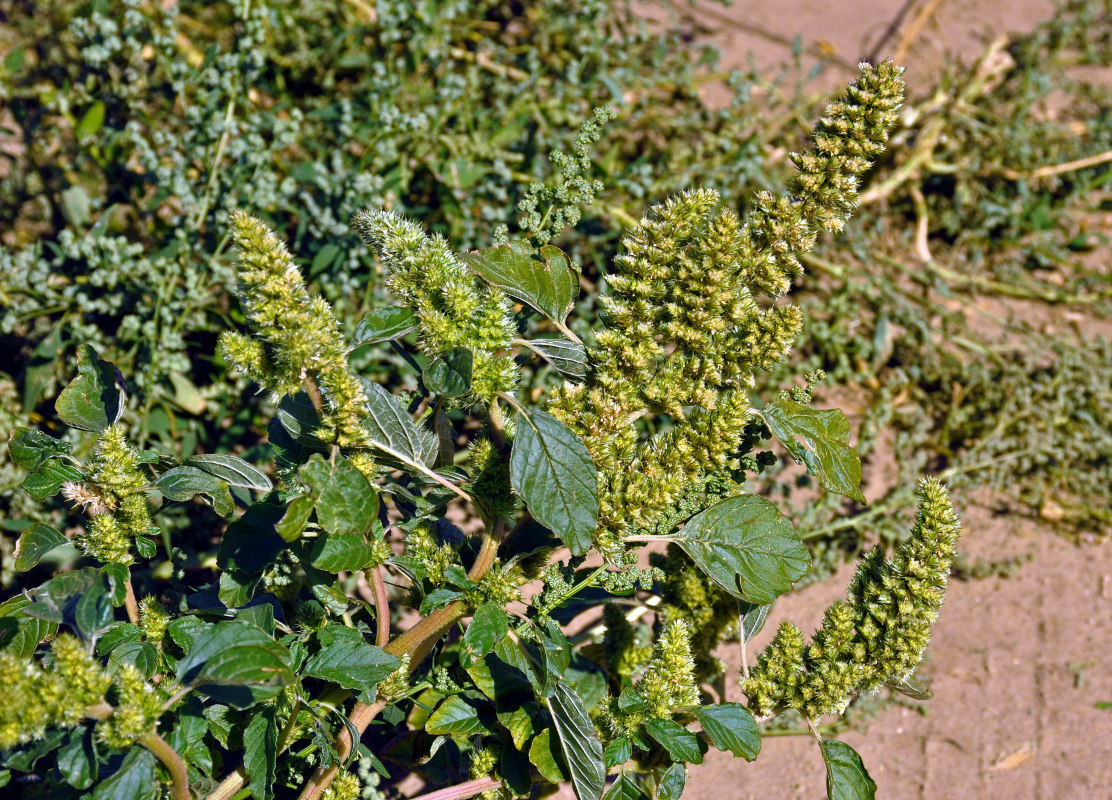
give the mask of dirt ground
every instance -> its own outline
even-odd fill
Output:
[[[924,669],[934,695],[923,714],[910,708],[891,707],[870,721],[866,730],[853,730],[839,735],[859,752],[878,786],[877,796],[894,800],[1000,798],[1014,800],[1111,799],[1112,788],[1112,544],[1071,545],[1035,522],[972,506],[965,515],[966,533],[961,545],[969,560],[1030,554],[1034,558],[1011,577],[952,582]],[[750,54],[758,66],[771,67],[790,59],[792,40],[798,35],[809,63],[820,53],[840,61],[819,79],[832,87],[850,76],[849,68],[860,60],[896,56],[908,66],[908,88],[924,87],[943,59],[975,57],[989,38],[1002,33],[1026,31],[1055,11],[1048,0],[826,0],[781,0],[771,3],[736,0],[732,8],[702,1],[692,6],[676,0],[675,13],[689,16],[697,33],[719,45],[727,66],[747,64]],[[820,753],[810,736],[766,737],[760,758],[752,765],[712,751],[703,766],[692,769],[685,800],[789,800],[825,797],[825,774]],[[782,599],[752,649],[762,648],[781,618],[792,618],[808,632],[818,627],[824,607],[843,594],[853,571],[848,565],[835,578]],[[736,645],[721,654],[732,666],[740,663]],[[728,687],[738,701],[736,665]]]

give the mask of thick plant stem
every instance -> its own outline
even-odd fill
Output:
[[[377,628],[376,633],[376,645],[383,648],[388,644],[390,629],[390,612],[388,599],[382,573],[382,565],[376,565],[371,571],[372,585],[374,593],[374,600],[376,611]]]
[[[318,800],[339,773],[339,767],[334,765],[326,769],[318,769],[310,778],[299,796],[299,800]],[[369,724],[387,705],[387,700],[381,700],[369,706],[357,703],[349,718],[360,735]],[[336,752],[341,763],[347,760],[354,748],[355,744],[346,726],[336,738]]]
[[[489,777],[484,777],[421,795],[411,800],[465,800],[489,790],[498,788],[502,786],[502,781]]]
[[[140,621],[139,607],[132,583],[130,577],[124,582],[125,590],[125,605],[129,620],[132,624],[139,625]]]
[[[169,771],[171,778],[171,792],[174,800],[190,800],[188,773],[186,766],[176,751],[161,737],[152,731],[145,733],[138,738],[137,743],[151,752]]]

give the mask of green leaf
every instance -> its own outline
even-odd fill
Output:
[[[422,601],[419,611],[420,615],[426,615],[438,608],[445,606],[454,601],[463,597],[461,592],[442,587],[433,590]]]
[[[465,666],[492,652],[499,641],[507,635],[509,620],[507,615],[501,606],[492,602],[486,602],[479,606],[465,632],[462,643],[461,660]],[[466,653],[466,660],[462,657]]]
[[[94,581],[80,596],[75,605],[74,616],[77,626],[88,639],[94,639],[114,622],[114,611],[112,597],[115,589],[114,582],[109,576],[101,573]]]
[[[274,794],[273,789],[276,767],[278,732],[274,705],[269,705],[254,713],[243,734],[244,768],[250,780],[249,788],[252,797],[258,800],[271,800]]]
[[[184,685],[192,685],[201,693],[209,696],[215,700],[241,709],[278,695],[295,677],[290,667],[288,650],[258,629],[248,624],[228,621],[208,627],[196,635],[184,658],[178,663],[177,672],[179,681]]]
[[[71,445],[67,442],[63,442],[40,431],[24,427],[17,427],[11,433],[8,444],[8,452],[14,462],[23,469],[29,472],[34,472],[50,459],[70,453]]]
[[[860,757],[848,744],[835,740],[821,741],[821,747],[827,771],[827,788],[828,800],[874,800],[877,786],[871,778]]]
[[[321,602],[330,613],[339,616],[344,614],[350,605],[350,601],[337,581],[327,582],[314,582],[310,588],[314,597]]]
[[[324,647],[307,661],[304,668],[304,674],[333,682],[344,688],[369,692],[399,668],[401,661],[380,648],[362,641],[360,635],[360,640],[342,639]]]
[[[425,730],[432,735],[447,735],[459,737],[485,732],[491,723],[489,715],[479,702],[460,695],[454,695],[445,699],[428,720],[425,725]]]
[[[280,553],[289,545],[276,531],[276,525],[284,513],[282,506],[267,499],[250,505],[242,516],[228,525],[221,541],[217,556],[217,565],[220,570],[239,573],[244,578],[259,574],[274,562]]]
[[[227,484],[215,475],[193,466],[181,466],[172,468],[160,476],[155,485],[166,499],[182,502],[190,500],[198,494],[206,495],[210,500],[215,511],[223,517],[229,517],[234,511],[235,506]]]
[[[116,369],[111,363],[101,360],[91,346],[83,344],[78,347],[78,374],[62,392],[56,400],[55,407],[60,419],[72,427],[100,433],[118,420],[124,409],[126,398],[116,384]]]
[[[614,782],[604,796],[603,800],[649,800],[648,796],[634,780],[623,772]]]
[[[361,534],[323,534],[314,541],[310,556],[310,563],[315,567],[331,573],[337,573],[341,571],[357,571],[376,564],[376,549],[365,540]]]
[[[370,531],[377,519],[379,504],[378,496],[364,474],[345,458],[337,456],[329,466],[328,479],[321,485],[313,485],[319,492],[316,507],[318,523],[329,533],[340,534],[363,534]]]
[[[703,750],[698,735],[669,719],[656,718],[645,723],[645,729],[648,734],[665,748],[674,761],[688,763],[701,764],[703,760]]]
[[[321,421],[307,393],[300,391],[295,394],[284,396],[280,402],[277,411],[277,420],[296,444],[312,450],[327,451],[327,446],[316,435]],[[272,434],[270,438],[273,444],[276,437]],[[284,443],[286,451],[290,449],[288,443]]]
[[[45,524],[36,522],[20,536],[15,553],[15,569],[21,572],[25,572],[35,567],[46,554],[57,548],[69,543],[68,539],[59,531]]]
[[[547,728],[533,739],[529,751],[529,760],[535,766],[542,777],[555,784],[568,780],[569,776],[565,759],[557,737],[553,735],[553,729]]]
[[[101,128],[105,120],[106,112],[106,108],[104,103],[100,101],[96,101],[85,112],[75,129],[75,135],[79,140],[97,133]]]
[[[632,746],[629,739],[623,737],[612,740],[607,746],[604,751],[604,762],[607,769],[613,769],[627,762],[632,756]]]
[[[535,703],[528,703],[511,711],[498,712],[497,717],[500,724],[509,732],[515,748],[521,750],[535,733],[534,720],[540,709]]]
[[[574,791],[578,800],[599,800],[605,787],[606,768],[604,763],[602,746],[597,737],[593,723],[588,715],[581,699],[565,681],[559,680],[551,697],[545,700],[554,720],[556,732],[563,752]]]
[[[513,486],[525,501],[535,519],[558,535],[576,556],[583,554],[593,545],[598,509],[597,471],[583,442],[559,420],[543,411],[536,410],[520,414],[521,423],[512,448],[510,467]]]
[[[470,390],[474,358],[471,350],[465,347],[455,347],[434,358],[424,369],[423,381],[429,392],[451,398],[463,396]]]
[[[275,525],[276,532],[287,542],[292,542],[298,540],[307,525],[315,506],[316,498],[311,494],[304,494],[296,497],[290,502],[281,518]]]
[[[108,663],[108,670],[113,673],[118,671],[120,666],[127,664],[132,665],[148,678],[153,675],[158,665],[158,652],[151,644],[138,641],[128,641],[117,646],[111,650]]]
[[[778,596],[790,590],[793,582],[799,580],[809,569],[809,555],[790,523],[770,501],[756,495],[739,495],[725,500],[691,518],[673,539],[714,582],[728,592],[748,602],[761,605],[770,603]]]
[[[41,641],[57,632],[58,623],[25,614],[24,609],[33,603],[27,596],[18,595],[0,605],[0,648],[23,660],[30,658]]]
[[[42,502],[58,493],[64,483],[84,481],[85,476],[81,471],[69,463],[56,459],[50,459],[27,477],[21,486],[37,501]]]
[[[237,457],[221,454],[191,456],[184,464],[196,467],[220,479],[229,486],[246,488],[269,492],[273,487],[268,476],[257,467]]]
[[[740,633],[744,642],[748,641],[762,630],[773,604],[757,605],[743,601],[739,601]]]
[[[720,750],[730,752],[735,756],[743,757],[748,761],[753,761],[760,752],[761,744],[758,727],[752,715],[745,707],[735,703],[724,703],[718,705],[704,706],[694,711],[697,719],[715,747]]]
[[[153,800],[161,794],[160,785],[156,778],[156,758],[151,752],[141,747],[134,747],[129,750],[117,772],[109,778],[97,785],[92,794],[92,800],[119,800],[124,797],[130,800]]]
[[[685,787],[687,772],[683,764],[675,763],[663,772],[658,785],[656,795],[658,800],[679,800]]]
[[[438,444],[434,433],[418,428],[398,399],[377,383],[364,379],[363,386],[368,399],[369,418],[364,422],[364,426],[374,447],[404,463],[425,466],[435,462],[438,451]]]
[[[327,243],[321,247],[314,257],[311,263],[309,273],[310,277],[314,277],[324,271],[331,268],[333,264],[342,253],[341,247],[333,243]]]
[[[417,325],[416,317],[410,309],[401,307],[388,307],[371,311],[358,323],[350,341],[349,352],[363,346],[399,339],[415,329]]]
[[[586,377],[586,373],[588,361],[584,344],[561,338],[543,338],[545,339],[522,340],[521,344],[533,351],[550,363],[555,369],[567,377],[577,381],[583,381]]]
[[[488,283],[499,288],[508,295],[528,304],[558,324],[563,324],[578,294],[579,289],[578,276],[571,268],[568,257],[554,245],[544,245],[538,254],[521,242],[513,242],[461,255],[462,262]]]
[[[96,780],[98,772],[97,757],[92,728],[82,724],[70,732],[68,742],[59,749],[57,757],[57,766],[65,781],[76,789],[86,789]]]
[[[796,461],[804,464],[809,474],[816,477],[824,488],[863,503],[867,502],[860,490],[862,471],[860,456],[849,444],[849,424],[843,412],[836,409],[819,411],[789,399],[781,399],[766,405],[761,415],[773,435],[781,442]]]

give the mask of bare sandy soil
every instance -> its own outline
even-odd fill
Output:
[[[1099,707],[1112,701],[1112,544],[1073,545],[1033,522],[975,507],[968,509],[962,547],[970,560],[1030,554],[1034,557],[1012,577],[953,582],[924,669],[934,694],[924,715],[910,708],[889,707],[864,729],[839,735],[859,752],[878,785],[877,797],[897,800],[999,798],[1014,800],[1112,799],[1112,706]],[[989,38],[1002,33],[1026,31],[1055,12],[1048,0],[907,0],[779,0],[773,3],[738,0],[731,9],[703,1],[692,6],[676,0],[675,13],[689,16],[697,33],[721,47],[727,66],[745,65],[751,57],[762,68],[786,62],[797,34],[811,64],[820,53],[843,64],[827,70],[819,82],[832,87],[846,80],[855,62],[896,56],[908,66],[908,88],[925,90],[934,71],[945,59],[975,57]],[[692,769],[685,797],[689,800],[771,800],[825,797],[825,775],[820,753],[810,736],[766,738],[761,756],[753,765],[713,751],[703,766]],[[818,627],[824,607],[842,595],[853,571],[848,565],[836,577],[781,600],[754,648],[763,647],[781,618],[792,618],[808,632]],[[732,668],[728,689],[737,701],[737,645],[721,653]]]

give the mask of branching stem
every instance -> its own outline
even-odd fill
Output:
[[[156,733],[151,731],[141,735],[136,742],[152,753],[169,771],[171,778],[171,792],[174,800],[191,800],[189,788],[188,771],[185,764],[177,752],[161,737]]]

